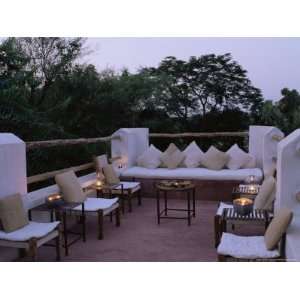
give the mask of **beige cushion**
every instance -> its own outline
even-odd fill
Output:
[[[178,167],[181,163],[184,160],[185,156],[181,151],[177,150],[176,149],[173,153],[167,156],[163,156],[161,159],[163,163],[166,167],[170,169],[174,169]]]
[[[159,150],[153,145],[151,145],[148,149],[144,151],[144,153],[137,158],[137,162],[138,166],[151,169],[154,169],[160,166],[161,162],[161,156],[162,152]]]
[[[103,167],[103,173],[105,177],[105,180],[107,184],[112,185],[120,183],[120,180],[113,167],[111,164],[109,164]]]
[[[20,194],[14,194],[1,199],[0,200],[0,219],[2,224],[3,230],[3,231],[8,232],[6,233],[12,232],[25,226],[29,224],[28,216],[24,208],[22,199],[21,198]]]
[[[283,208],[276,212],[276,213],[273,219],[267,229],[264,238],[265,236],[265,243],[268,250],[272,250],[272,249],[276,248],[282,236],[286,231],[291,222],[293,217],[293,213],[288,209],[287,208]]]
[[[201,164],[205,167],[209,169],[216,170],[221,170],[225,166],[229,159],[229,155],[217,149],[213,146],[211,146],[207,152],[203,154],[201,161]]]
[[[270,177],[270,176],[275,177],[276,171],[276,164],[275,162],[271,162],[273,163],[268,166],[264,168],[264,176],[265,178]]]
[[[107,155],[99,155],[101,156],[94,157],[94,162],[96,171],[101,172],[102,172],[102,168],[108,164],[108,162]]]
[[[254,203],[254,207],[257,209],[261,209],[272,210],[274,199],[275,201],[276,187],[276,181],[273,176],[268,176],[263,182],[261,186],[258,194],[255,198]]]
[[[196,143],[194,140],[193,142],[191,142],[183,152],[184,156],[185,154],[185,158],[183,161],[180,166],[182,167],[193,168],[199,167],[203,153],[203,152]]]
[[[252,158],[249,154],[245,152],[236,144],[235,144],[226,152],[229,156],[229,159],[226,165],[229,169],[234,170],[236,170],[242,168],[249,163]]]
[[[167,149],[162,153],[160,158],[161,160],[161,167],[168,167],[165,162],[165,161],[171,154],[177,150],[179,151],[179,150],[175,144],[174,143],[170,143]]]
[[[83,203],[86,199],[86,196],[83,191],[79,181],[74,172],[75,171],[70,171],[63,173],[55,176],[55,180],[60,189],[64,199],[67,202]]]

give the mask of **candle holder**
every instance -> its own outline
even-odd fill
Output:
[[[53,208],[58,207],[64,204],[64,202],[61,194],[57,193],[53,194],[51,194],[46,197],[46,203],[49,208]]]
[[[253,210],[253,204],[254,204],[253,200],[246,198],[240,198],[233,200],[233,207],[235,212],[240,215],[244,216],[250,214]]]

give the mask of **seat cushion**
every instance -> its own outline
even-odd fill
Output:
[[[116,198],[111,199],[101,198],[87,198],[85,202],[84,203],[84,207],[85,211],[90,212],[101,210],[105,211],[106,210],[117,204],[118,200],[117,196]],[[82,205],[80,205],[72,209],[76,211],[81,211],[82,209]]]
[[[293,217],[293,212],[286,208],[282,208],[276,212],[273,219],[269,225],[265,233],[265,242],[267,249],[271,250],[275,248],[286,231],[291,222]]]
[[[232,204],[228,204],[223,202],[221,202],[220,201],[219,206],[217,210],[216,215],[217,215],[221,216],[223,212],[224,209],[227,208],[233,208],[233,205]]]
[[[33,222],[29,222],[27,225],[19,229],[9,233],[3,232],[5,231],[0,231],[0,239],[4,240],[13,241],[27,241],[32,238],[37,238],[37,239],[41,238],[45,236],[54,230],[59,224],[59,222],[43,223]]]
[[[280,256],[280,252],[276,249],[271,251],[267,249],[264,240],[264,236],[239,236],[229,233],[223,233],[222,236],[221,241],[217,249],[218,254],[225,255],[237,258],[249,259],[264,258],[275,258]]]
[[[258,168],[252,169],[248,169],[230,170],[226,169],[220,170],[211,170],[204,168],[185,168],[167,169],[165,168],[149,169],[141,167],[131,167],[121,172],[121,177],[128,178],[132,177],[135,178],[165,179],[169,179],[206,180],[229,180],[242,181],[246,179],[249,175],[255,175],[260,181],[263,175],[262,170]]]
[[[75,171],[70,171],[63,173],[55,176],[55,180],[61,191],[63,195],[63,197],[66,202],[73,203],[81,203],[86,200],[86,196],[83,191],[79,181],[74,172]]]
[[[139,182],[130,182],[122,181],[119,183],[123,185],[123,191],[126,193],[130,192],[129,191],[129,189],[131,193],[133,193],[139,190],[141,187]],[[122,189],[121,185],[120,185],[113,189],[112,192],[114,194],[120,194],[122,193]]]
[[[213,170],[221,170],[225,166],[229,159],[229,155],[219,150],[213,146],[211,146],[208,150],[208,151],[203,154],[201,161],[201,165],[202,165],[207,168]]]
[[[0,200],[0,224],[2,225],[0,229],[8,233],[14,231],[23,227],[29,223],[28,217],[27,213],[24,208],[22,199],[20,194],[14,194],[1,199]]]

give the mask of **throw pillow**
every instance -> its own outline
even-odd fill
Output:
[[[144,151],[144,153],[140,156],[138,157],[137,162],[138,166],[144,167],[147,168],[154,169],[160,166],[161,162],[160,158],[162,153],[160,150],[158,150],[155,146],[151,145],[148,149]]]
[[[29,223],[28,216],[24,208],[22,199],[20,195],[21,194],[14,194],[1,199],[0,200],[0,218],[3,229],[6,233],[12,232],[25,226]]]
[[[205,167],[209,169],[216,170],[221,170],[225,166],[229,159],[229,155],[219,150],[213,146],[211,146],[207,152],[203,154],[201,160],[201,164]]]
[[[251,159],[251,156],[247,153],[242,150],[242,148],[241,150],[237,144],[235,144],[226,152],[229,156],[229,159],[226,165],[229,169],[234,170],[240,169],[241,168],[246,165],[248,164]]]
[[[183,152],[184,156],[185,154],[185,158],[180,166],[190,168],[195,168],[199,166],[200,164],[203,153],[203,152],[198,146],[194,140],[193,142],[191,142]]]
[[[273,219],[269,225],[265,233],[264,239],[265,239],[266,248],[269,250],[273,250],[278,244],[283,235],[286,231],[291,222],[293,217],[293,213],[288,209],[286,208],[282,208],[276,213]]]
[[[120,183],[120,180],[112,165],[110,164],[109,164],[103,167],[103,173],[105,177],[105,180],[107,184],[112,185]]]
[[[168,147],[161,155],[161,160],[162,162],[161,167],[168,167],[164,162],[166,159],[168,157],[174,152],[177,150],[179,151],[179,150],[175,144],[174,143],[170,143]]]
[[[183,160],[184,160],[185,156],[181,151],[177,150],[176,149],[173,153],[167,156],[164,156],[161,158],[163,163],[170,169],[174,169],[178,167]]]
[[[75,171],[67,171],[69,172],[62,173],[55,176],[55,180],[61,191],[63,195],[63,197],[66,202],[70,202],[81,203],[85,201],[86,200],[86,196],[83,191],[79,181],[74,172]]]
[[[273,176],[268,176],[263,182],[260,188],[259,192],[255,198],[254,203],[254,207],[257,209],[263,209],[272,210],[273,203],[275,199],[276,189],[276,181]]]

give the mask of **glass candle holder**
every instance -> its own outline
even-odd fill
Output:
[[[246,215],[250,214],[253,210],[253,200],[246,198],[237,198],[239,199],[235,199],[233,202],[234,211],[238,214],[241,215]]]

